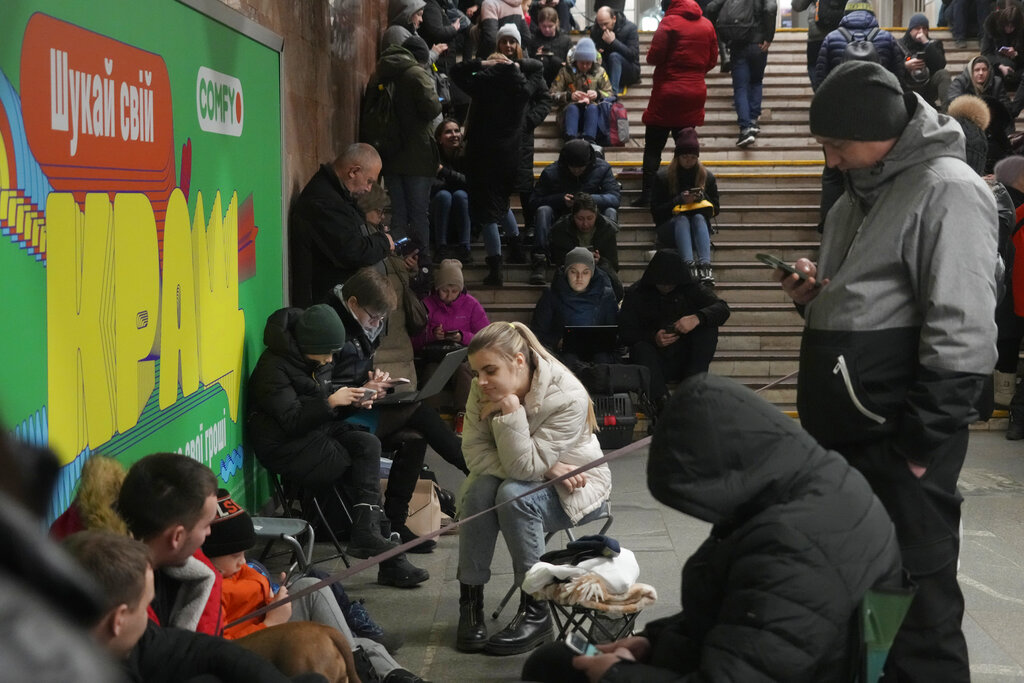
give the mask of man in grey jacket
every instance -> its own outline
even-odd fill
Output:
[[[810,111],[810,130],[823,147],[827,164],[844,173],[846,192],[828,213],[817,265],[804,258],[795,263],[799,274],[779,275],[784,289],[801,307],[806,322],[799,363],[798,406],[802,425],[826,447],[841,452],[867,479],[894,521],[905,567],[919,589],[886,664],[887,676],[900,681],[970,681],[967,650],[961,626],[965,603],[956,579],[961,498],[955,485],[967,450],[969,424],[977,418],[976,404],[996,358],[994,321],[997,214],[992,192],[963,161],[964,137],[956,123],[939,115],[916,94],[904,94],[898,79],[878,64],[855,60],[838,66],[817,90]]]

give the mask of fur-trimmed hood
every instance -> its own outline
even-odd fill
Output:
[[[948,107],[947,114],[956,119],[967,119],[983,130],[987,129],[991,121],[991,112],[984,100],[974,95],[962,95],[952,100]]]

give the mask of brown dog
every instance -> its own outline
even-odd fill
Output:
[[[300,621],[281,624],[256,631],[234,642],[260,655],[272,663],[286,676],[293,676],[305,673],[316,672],[326,677],[330,683],[360,683],[355,667],[350,645],[340,631],[332,627],[308,621]]]

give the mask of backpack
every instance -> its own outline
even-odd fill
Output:
[[[837,29],[847,43],[843,55],[842,62],[853,61],[866,61],[880,63],[880,61],[874,41],[880,30],[877,26],[873,28],[863,37],[857,37],[843,26]]]
[[[846,0],[817,0],[814,21],[818,28],[820,30],[826,34],[838,28],[841,20],[845,12]]]
[[[623,146],[629,141],[630,137],[628,114],[624,105],[621,101],[617,100],[610,106],[609,117],[609,146]]]
[[[367,84],[360,112],[360,121],[359,140],[374,147],[384,160],[392,157],[402,148],[401,129],[395,104],[395,80],[380,82],[375,75]]]
[[[750,42],[756,34],[759,28],[754,7],[756,0],[724,0],[722,5],[713,23],[719,39],[726,42]]]

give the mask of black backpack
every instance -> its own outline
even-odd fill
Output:
[[[390,159],[400,151],[402,146],[401,126],[398,121],[397,111],[395,105],[395,80],[379,81],[375,74],[367,84],[361,106],[360,119],[360,141],[369,144],[375,148],[383,159]]]
[[[831,32],[839,27],[840,22],[844,15],[847,0],[818,0],[816,7],[814,20],[819,30],[825,33]]]
[[[713,23],[719,39],[726,42],[751,42],[759,29],[754,5],[760,0],[724,0]]]
[[[866,61],[879,63],[880,61],[874,41],[880,30],[878,27],[874,27],[868,32],[866,36],[856,36],[843,26],[837,29],[847,43],[844,52],[842,62],[853,61]]]

